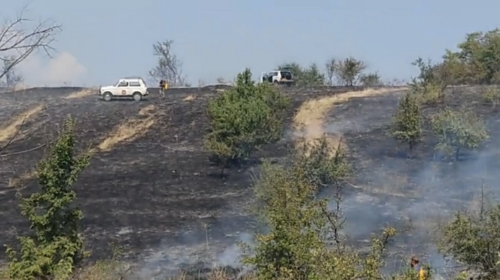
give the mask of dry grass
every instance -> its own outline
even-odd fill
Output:
[[[123,123],[114,128],[112,132],[98,145],[99,151],[109,151],[119,144],[132,141],[140,137],[146,133],[154,124],[156,120],[155,111],[154,105],[150,105],[143,108],[139,111],[139,115],[143,116],[143,118],[132,118],[127,120]]]
[[[196,99],[196,97],[192,94],[190,95],[189,95],[182,100],[184,101],[192,101]]]
[[[23,173],[22,175],[14,177],[9,180],[8,187],[13,188],[18,188],[22,187],[25,182],[35,177],[36,173],[34,170]]]
[[[333,108],[335,104],[346,102],[352,98],[367,97],[387,94],[392,92],[404,90],[406,88],[369,89],[362,91],[356,91],[348,92],[336,95],[323,97],[305,101],[300,107],[293,120],[295,133],[298,137],[297,144],[310,143],[316,139],[321,137],[325,134],[324,127],[326,123],[326,119],[329,113]],[[333,149],[334,148],[338,147],[341,135],[334,135],[326,139]],[[346,144],[343,142],[342,146]]]
[[[94,89],[83,89],[83,90],[76,92],[74,92],[70,94],[69,95],[64,97],[64,99],[78,99],[93,95],[95,94],[96,90]]]
[[[45,104],[40,104],[12,118],[8,124],[0,128],[0,143],[3,142],[10,141],[12,137],[13,137],[18,133],[21,128],[22,124],[30,118],[35,116],[41,112],[42,112],[45,107]]]
[[[102,262],[76,271],[74,276],[67,280],[111,280],[134,279],[134,272],[129,269],[126,265],[119,264],[118,262],[111,261],[109,262]],[[222,270],[214,270],[206,279],[213,280],[229,280],[234,279],[226,271]],[[1,270],[0,268],[0,280],[13,280],[8,277],[7,269]],[[179,276],[170,278],[167,280],[181,280],[192,279],[192,277],[188,277],[184,274],[180,274]],[[253,280],[257,278],[252,276],[242,276],[241,280]]]

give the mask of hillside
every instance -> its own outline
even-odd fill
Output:
[[[80,205],[86,213],[84,223],[86,237],[90,242],[92,248],[107,248],[112,241],[124,246],[127,256],[143,255],[165,244],[193,245],[205,242],[204,223],[209,225],[211,238],[219,242],[234,228],[239,228],[246,220],[243,207],[249,192],[248,185],[249,177],[244,170],[232,171],[230,177],[223,181],[219,176],[219,169],[210,166],[207,153],[203,152],[203,135],[207,128],[205,110],[208,98],[218,93],[215,89],[194,89],[173,90],[163,99],[154,94],[145,102],[117,101],[107,103],[99,100],[89,90],[78,88],[41,88],[19,92],[2,94],[1,115],[2,131],[0,141],[5,144],[17,133],[15,141],[2,152],[1,179],[3,183],[0,189],[0,219],[2,228],[25,230],[26,226],[21,218],[15,197],[16,186],[22,185],[22,191],[28,193],[34,188],[33,168],[45,151],[45,145],[53,139],[60,123],[69,113],[78,121],[77,134],[82,150],[92,144],[95,153],[90,166],[83,174],[76,186]],[[294,106],[298,106],[306,97],[326,93],[323,89],[309,90],[289,93],[294,95]],[[271,148],[260,154],[267,156],[279,156],[284,154],[285,145],[279,144],[277,149]],[[15,235],[13,231],[1,231],[0,240],[4,243],[13,243]],[[96,251],[96,257],[101,257],[110,252]],[[341,88],[333,91],[347,91]]]
[[[32,178],[33,168],[45,151],[45,144],[50,142],[65,116],[71,114],[78,121],[77,134],[82,150],[91,145],[94,153],[93,160],[76,185],[78,201],[85,213],[84,225],[85,235],[97,259],[109,255],[110,241],[122,245],[127,259],[143,260],[141,268],[160,267],[166,270],[193,267],[205,267],[214,262],[223,265],[235,265],[237,249],[234,245],[236,240],[249,237],[253,222],[244,209],[251,201],[250,176],[253,166],[230,171],[228,178],[220,178],[218,168],[210,166],[207,153],[203,151],[203,136],[208,127],[205,110],[208,99],[218,93],[215,88],[173,90],[162,99],[155,94],[143,102],[123,101],[105,102],[97,100],[96,96],[82,88],[41,88],[0,95],[0,142],[5,144],[17,133],[16,140],[1,153],[0,186],[0,227],[10,230],[0,231],[0,240],[3,244],[15,242],[16,231],[25,231],[27,227],[20,215],[15,196],[16,189],[28,194],[36,185]],[[462,161],[455,164],[434,160],[434,139],[427,133],[412,159],[408,158],[405,147],[387,135],[387,126],[404,89],[384,88],[348,92],[348,88],[293,88],[284,90],[294,99],[289,113],[287,137],[278,143],[264,148],[256,157],[277,158],[284,156],[300,131],[308,140],[327,133],[335,140],[343,136],[356,173],[346,190],[344,205],[348,221],[348,232],[357,240],[364,241],[374,229],[388,222],[403,226],[413,223],[416,229],[400,240],[412,249],[425,250],[419,242],[406,242],[412,238],[422,239],[428,229],[428,209],[436,209],[435,213],[448,213],[470,202],[482,180],[477,175],[479,170],[488,183],[497,180],[492,170],[498,167],[498,111],[478,99],[477,89],[463,88],[449,93],[446,102],[450,106],[471,105],[488,123],[492,138],[480,152],[466,152]],[[430,115],[437,109],[427,108],[425,114]]]

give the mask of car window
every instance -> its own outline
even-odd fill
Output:
[[[124,82],[120,82],[118,86],[119,87],[127,87],[129,85],[128,82],[122,81]]]
[[[131,82],[130,81],[129,86],[134,87],[140,87],[141,86],[140,82],[133,81],[135,82]]]

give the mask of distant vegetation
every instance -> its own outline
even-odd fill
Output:
[[[264,162],[254,187],[259,204],[255,213],[268,228],[268,232],[255,234],[257,246],[241,245],[245,252],[243,262],[255,268],[248,279],[271,280],[325,280],[384,279],[381,271],[388,245],[397,233],[391,226],[372,236],[370,252],[363,254],[346,245],[346,237],[339,233],[345,224],[341,209],[343,180],[353,172],[341,146],[331,147],[325,137],[297,146],[282,165]],[[104,262],[88,270],[77,269],[86,255],[80,225],[83,213],[72,205],[76,195],[72,188],[80,173],[89,163],[89,154],[77,154],[75,148],[74,121],[69,117],[57,141],[52,144],[46,158],[38,164],[37,175],[39,190],[27,198],[20,198],[22,213],[31,224],[31,231],[25,236],[19,236],[19,243],[8,247],[9,265],[4,279],[32,280],[37,279],[106,279],[122,279],[115,261]],[[489,136],[482,119],[467,108],[455,110],[445,104],[445,90],[451,85],[484,84],[496,84],[500,82],[500,34],[497,29],[489,32],[469,34],[456,52],[446,51],[443,61],[435,64],[419,59],[414,63],[420,70],[420,75],[411,81],[407,95],[402,98],[394,116],[390,135],[409,145],[410,153],[421,140],[424,120],[421,109],[433,107],[438,111],[429,121],[433,132],[438,138],[437,149],[458,159],[462,148],[478,148]],[[271,85],[253,83],[251,73],[248,69],[237,76],[234,88],[222,93],[210,101],[207,110],[211,128],[205,137],[206,149],[212,153],[223,172],[234,164],[243,164],[263,145],[275,142],[282,138],[285,113],[291,101]],[[471,270],[483,274],[484,279],[498,279],[500,272],[500,205],[489,206],[483,203],[478,214],[458,213],[442,229],[439,249],[464,264]],[[360,84],[369,86],[383,84],[377,72],[365,73],[368,64],[353,57],[339,60],[329,60],[324,74],[315,63],[305,68],[295,63],[286,63],[276,68],[292,70],[300,86],[335,84],[350,86]],[[184,85],[186,76],[182,74],[180,60],[171,52],[172,41],[154,44],[154,52],[159,58],[158,64],[151,72],[152,77],[166,79],[173,84]],[[328,205],[326,200],[317,198],[318,191],[324,188],[335,189],[334,206]],[[415,271],[408,269],[398,273],[389,279],[405,280],[418,279]],[[495,105],[499,100],[498,91],[486,91],[483,99]],[[11,72],[16,64],[12,62],[10,67],[0,78]],[[432,270],[426,269],[426,279],[431,276]]]

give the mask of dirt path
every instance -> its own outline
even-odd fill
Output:
[[[326,134],[324,128],[327,123],[328,114],[334,109],[334,105],[348,101],[352,98],[366,97],[382,95],[393,93],[393,92],[405,90],[406,88],[403,87],[399,88],[368,89],[361,91],[352,91],[331,96],[327,96],[305,101],[300,107],[293,120],[293,126],[297,146],[306,143],[311,143]],[[330,146],[335,148],[338,147],[342,135],[338,134],[339,135],[328,135],[327,140]],[[342,143],[343,147],[346,143]]]

